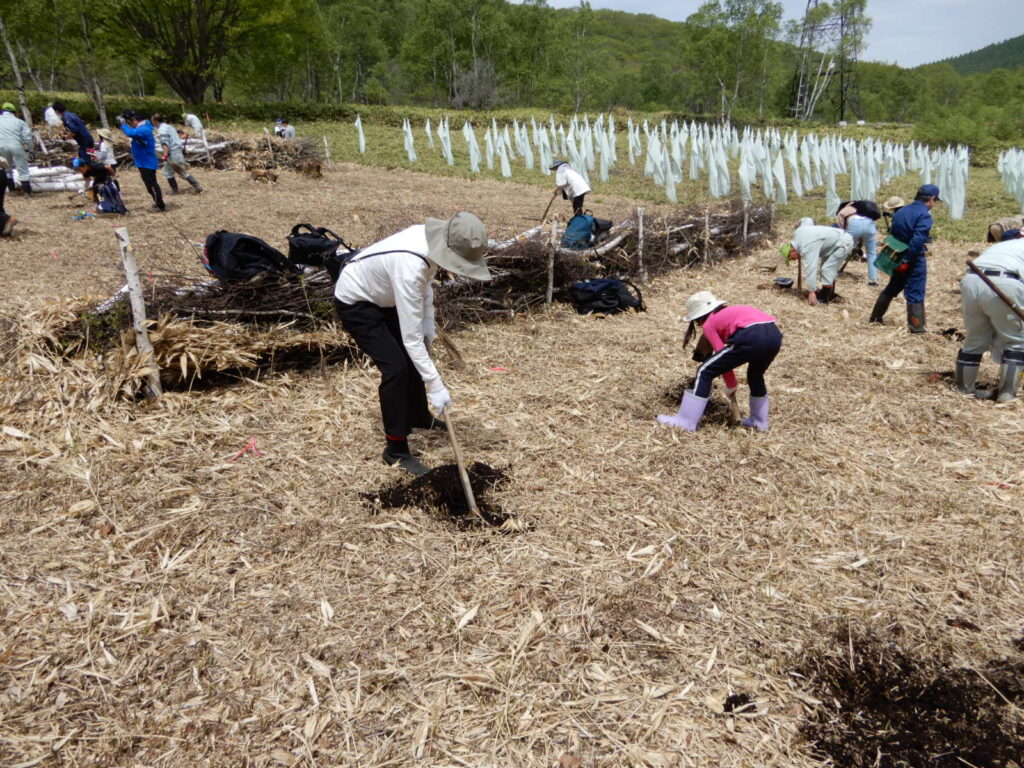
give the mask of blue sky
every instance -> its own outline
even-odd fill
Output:
[[[874,23],[862,59],[898,64],[910,67],[965,53],[1024,33],[1024,0],[869,0],[867,10]],[[699,7],[701,0],[591,0],[592,7],[651,14],[671,20],[683,21]],[[802,17],[807,5],[806,0],[782,0],[786,19]],[[579,0],[548,0],[549,5],[560,8],[577,6]]]

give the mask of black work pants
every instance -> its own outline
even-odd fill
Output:
[[[147,191],[153,199],[155,204],[159,209],[163,210],[165,206],[157,179],[157,169],[153,169],[137,168]]]
[[[575,215],[583,213],[584,198],[586,193],[584,194],[577,196],[572,199],[573,214]]]
[[[392,438],[406,438],[414,427],[428,427],[432,419],[428,406],[424,384],[403,343],[397,310],[392,307],[381,307],[370,302],[343,303],[335,299],[335,307],[345,331],[351,335],[361,351],[371,358],[381,373],[379,392],[380,407],[386,435]]]
[[[9,180],[6,172],[4,169],[0,169],[0,215],[5,215],[4,201],[8,186]]]
[[[751,397],[763,397],[768,395],[764,375],[780,351],[783,337],[775,323],[757,323],[738,330],[728,339],[725,346],[702,363],[698,370],[694,386],[694,392],[698,397],[707,398],[711,393],[713,379],[744,364],[747,364],[747,378]]]

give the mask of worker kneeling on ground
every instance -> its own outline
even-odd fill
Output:
[[[997,398],[998,402],[1009,402],[1016,397],[1020,375],[1024,372],[1024,322],[1002,298],[973,271],[968,271],[961,281],[961,299],[966,335],[956,361],[956,383],[960,391],[986,400],[992,393],[975,390],[975,384],[984,351],[990,350],[993,361],[1001,363]],[[1019,308],[1024,308],[1024,239],[1015,239],[998,243],[989,247],[974,261],[974,265]]]
[[[840,269],[852,252],[854,245],[853,238],[848,232],[834,227],[815,225],[809,217],[800,220],[790,243],[782,246],[780,251],[786,260],[794,258],[799,260],[803,276],[803,287],[810,305],[816,305],[820,301],[827,303],[833,300],[835,296],[834,284]]]
[[[423,475],[429,469],[411,453],[407,438],[413,428],[446,429],[446,424],[431,415],[427,402],[439,416],[451,405],[451,398],[427,350],[436,336],[431,282],[440,267],[456,274],[482,281],[492,278],[484,259],[487,249],[487,233],[484,224],[470,212],[459,212],[447,221],[429,218],[424,225],[412,226],[362,250],[343,267],[335,288],[335,305],[343,327],[380,370],[379,400],[386,437],[384,463],[398,466],[413,475]]]
[[[783,336],[775,323],[775,318],[752,306],[742,305],[729,306],[708,291],[700,291],[687,299],[685,320],[691,323],[684,341],[684,348],[695,328],[699,326],[713,353],[698,368],[693,390],[685,391],[678,413],[674,416],[662,415],[657,417],[660,423],[695,432],[707,405],[714,378],[721,375],[725,383],[727,396],[731,397],[736,392],[737,382],[734,369],[747,363],[747,377],[750,390],[750,416],[742,421],[742,425],[764,431],[768,429],[769,400],[764,375],[780,350]]]

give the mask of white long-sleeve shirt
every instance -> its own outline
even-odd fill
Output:
[[[433,336],[435,329],[432,281],[438,270],[437,264],[427,258],[429,252],[424,225],[414,225],[365,248],[343,270],[335,289],[335,296],[341,303],[352,304],[362,301],[370,302],[381,307],[393,307],[397,309],[403,344],[427,388],[433,392],[444,385],[426,347],[425,336]],[[388,253],[392,251],[405,251],[400,253]]]
[[[204,128],[200,118],[194,114],[190,113],[186,113],[183,118],[185,123],[192,131],[194,136],[201,138],[203,134]]]
[[[116,167],[116,158],[114,150],[111,143],[101,138],[95,153],[95,160],[106,166]]]
[[[588,193],[591,189],[584,178],[567,163],[562,163],[556,170],[556,187],[565,193],[566,197],[571,200],[576,197]]]
[[[52,106],[47,106],[44,111],[44,119],[48,126],[52,128],[62,128],[63,126],[62,119],[53,108]]]

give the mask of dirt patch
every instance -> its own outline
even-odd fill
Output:
[[[461,526],[479,525],[479,521],[470,513],[456,464],[447,464],[433,468],[428,474],[409,480],[401,480],[386,486],[376,493],[363,494],[364,499],[370,503],[381,508],[417,507],[430,510],[455,521]],[[508,480],[507,471],[479,462],[473,462],[467,466],[470,482],[478,508],[485,522],[493,526],[501,526],[509,517],[490,498],[491,492]]]
[[[715,424],[730,424],[730,408],[728,402],[723,398],[711,394],[701,422]],[[696,380],[692,377],[677,384],[664,392],[660,399],[662,403],[678,408],[685,392],[693,388]]]
[[[798,672],[809,680],[813,695],[822,701],[813,720],[800,729],[818,752],[838,768],[915,766],[1001,768],[1012,764],[1024,754],[1024,727],[1014,717],[1010,703],[1021,698],[1020,662],[993,662],[982,672],[953,664],[940,649],[933,657],[901,646],[895,639],[841,632],[833,637],[831,646],[821,647],[807,657]]]

